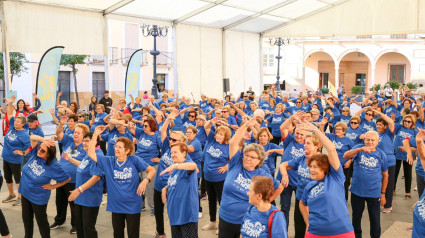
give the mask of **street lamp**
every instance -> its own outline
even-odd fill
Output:
[[[270,45],[273,45],[271,46],[277,45],[278,47],[278,54],[275,58],[278,60],[277,67],[276,84],[276,90],[280,89],[280,85],[279,81],[280,77],[279,73],[280,65],[280,61],[282,58],[282,56],[280,54],[280,47],[283,45],[289,45],[290,40],[289,38],[285,39],[281,38],[282,37],[278,37],[273,39],[271,38],[269,38]],[[273,41],[274,39],[274,43]]]
[[[158,99],[157,77],[156,68],[156,58],[160,53],[160,51],[157,51],[156,46],[156,37],[163,37],[167,36],[168,31],[168,27],[161,27],[156,25],[152,25],[144,24],[141,27],[143,36],[147,37],[149,36],[153,36],[154,38],[154,49],[150,51],[150,53],[153,57],[153,76],[152,83],[153,81],[152,91],[152,95],[156,98],[154,99]],[[146,35],[145,32],[145,28],[146,30]]]

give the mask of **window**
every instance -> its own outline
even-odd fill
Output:
[[[93,96],[96,96],[99,101],[104,95],[105,87],[105,73],[103,72],[93,72],[92,75],[92,88]]]
[[[266,48],[264,49],[263,50],[263,67],[274,67],[274,63],[275,57],[274,48]]]
[[[165,91],[166,79],[166,74],[157,74],[157,86],[159,91],[162,92],[164,89]]]
[[[365,92],[366,78],[366,74],[357,73],[356,76],[356,86],[358,86],[362,87],[362,91],[363,93]]]
[[[319,88],[329,88],[328,82],[329,80],[329,73],[320,73]]]
[[[110,63],[118,63],[118,58],[119,60],[118,53],[118,47],[110,47]]]

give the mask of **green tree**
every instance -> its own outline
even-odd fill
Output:
[[[21,73],[26,72],[29,68],[24,65],[27,61],[26,57],[23,53],[15,52],[10,52],[10,64],[11,76],[11,80],[12,82],[15,75],[20,77]],[[4,79],[4,68],[3,53],[0,53],[0,79]]]
[[[89,55],[73,55],[63,54],[61,58],[60,65],[67,66],[71,68],[74,76],[74,87],[76,96],[77,104],[80,105],[79,103],[79,99],[77,87],[77,73],[78,69],[76,67],[77,65],[82,64],[87,64],[85,61],[88,56]]]

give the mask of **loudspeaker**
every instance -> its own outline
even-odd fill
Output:
[[[286,86],[285,85],[285,81],[284,79],[281,85],[280,83],[280,88],[281,90],[285,90]]]
[[[223,81],[223,92],[225,92],[225,93],[230,91],[229,80],[229,78],[224,78]]]

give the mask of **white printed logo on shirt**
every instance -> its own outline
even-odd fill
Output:
[[[111,143],[115,144],[118,138],[116,134],[110,139],[111,141]]]
[[[365,155],[361,155],[361,158],[359,164],[362,165],[372,168],[378,167],[377,166],[377,165],[379,161],[373,157],[366,157]]]
[[[42,166],[38,164],[36,160],[35,160],[30,164],[29,165],[29,169],[30,167],[32,171],[35,175],[40,176],[44,171],[45,173],[45,171]]]
[[[355,140],[357,138],[357,134],[355,133],[346,133],[346,137],[350,138],[351,140]]]
[[[315,198],[320,194],[321,194],[324,188],[324,182],[321,182],[311,190],[309,196],[310,199]]]
[[[305,168],[301,166],[299,166],[298,169],[298,175],[304,178],[311,179],[311,175],[309,169],[310,168]]]
[[[373,131],[374,129],[372,126],[365,124],[364,123],[363,128],[369,131]]]
[[[234,181],[235,183],[239,184],[245,189],[249,190],[250,185],[251,183],[251,179],[245,178],[243,177],[241,173],[239,173],[237,177]]]
[[[84,170],[89,163],[89,161],[85,159],[82,161],[81,162],[78,167],[79,169]]]
[[[184,128],[185,126],[185,128],[191,125],[193,125],[187,122],[186,121],[183,125]]]
[[[300,157],[304,155],[304,148],[296,149],[298,148],[292,147],[292,149],[290,153],[294,156],[296,157]]]
[[[175,176],[170,176],[168,180],[167,184],[169,188],[176,185],[177,183],[178,174],[173,175]]]
[[[345,124],[349,124],[350,119],[340,119],[342,120],[339,120]]]
[[[13,141],[17,139],[17,135],[15,133],[11,133],[11,130],[7,135],[8,139],[11,141]]]
[[[71,155],[72,158],[75,158],[79,156],[80,152],[80,151],[75,149],[74,151],[71,147],[68,147],[66,151],[65,152]]]
[[[214,148],[213,146],[210,146],[207,151],[210,155],[216,158],[221,157],[219,156],[223,153],[219,148],[215,149]]]
[[[173,164],[174,164],[174,163],[171,157],[168,156],[168,153],[166,153],[161,157],[161,161],[162,159],[166,165],[167,164],[169,166]]]
[[[114,170],[114,179],[127,179],[132,178],[132,168],[124,168],[123,171],[120,171]]]
[[[139,141],[139,143],[146,147],[149,147],[153,142],[144,138],[141,138],[143,139]]]
[[[422,219],[423,220],[425,220],[425,197],[423,197],[423,198],[419,200],[417,204],[417,208],[419,215]]]
[[[406,137],[411,137],[411,134],[407,132],[401,131],[399,132],[399,136],[400,136],[404,139],[406,139]]]
[[[343,145],[341,142],[334,141],[332,141],[336,149],[340,149],[344,146]]]
[[[272,123],[281,123],[282,121],[282,117],[273,117]]]
[[[247,234],[249,236],[258,238],[262,232],[266,229],[265,225],[263,225],[259,222],[258,221],[254,223],[253,223],[248,219],[249,220],[245,220],[242,226],[242,228],[241,232],[243,232]]]

